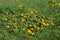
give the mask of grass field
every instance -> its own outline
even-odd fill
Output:
[[[60,0],[0,0],[0,40],[60,40]]]

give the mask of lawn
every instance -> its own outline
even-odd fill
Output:
[[[0,0],[0,40],[60,40],[60,0]]]

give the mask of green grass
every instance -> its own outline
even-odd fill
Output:
[[[60,0],[56,0],[56,2],[54,3],[52,3],[52,0],[18,0],[20,1],[12,0],[0,0],[0,40],[60,40],[60,6],[59,8],[58,3],[60,3]],[[42,19],[42,17],[47,24],[46,20],[50,20],[53,22],[48,22],[49,24],[49,26],[47,26],[41,23]],[[31,31],[35,33],[36,34],[32,35],[28,33],[27,34],[28,29],[32,29],[31,28],[35,29]],[[40,17],[38,19],[38,21],[36,21],[36,16]],[[37,25],[37,28],[34,28],[34,25]],[[24,14],[25,15],[21,16],[22,12]],[[25,16],[30,16],[26,18],[23,17]],[[40,28],[41,29],[37,30],[38,26]],[[32,27],[29,26],[31,23]],[[21,7],[18,7],[19,4]],[[23,18],[23,22],[21,19]],[[23,30],[24,27],[25,30]],[[31,13],[33,14],[28,14]],[[15,25],[13,24],[16,23]],[[52,6],[53,5],[55,6]],[[32,11],[34,12],[31,12]],[[42,24],[39,24],[40,23]]]

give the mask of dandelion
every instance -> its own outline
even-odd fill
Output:
[[[52,0],[52,3],[56,3],[56,0]]]
[[[1,18],[2,20],[7,21],[9,19],[5,18]]]
[[[42,19],[42,23],[44,23],[44,19]]]
[[[34,24],[34,28],[37,28],[36,24],[35,26]]]
[[[24,16],[23,12],[22,14],[21,12],[21,16]]]
[[[6,26],[7,28],[11,28],[8,26],[10,25]]]
[[[34,31],[31,35],[35,35]]]
[[[37,27],[37,30],[40,30],[40,27]]]
[[[45,25],[43,26],[46,26],[46,23],[45,22],[41,24]]]
[[[49,26],[49,23],[46,23],[46,26]]]
[[[35,12],[31,11],[31,15],[32,14]]]
[[[57,4],[60,8],[60,3],[58,3]]]
[[[45,23],[44,19],[42,19],[42,23],[41,21],[42,25],[47,26],[49,26],[49,23]]]
[[[30,24],[29,26],[31,27],[33,25]]]
[[[26,14],[24,17],[25,18],[27,18]]]
[[[32,32],[29,28],[27,31],[28,34],[32,34]]]
[[[44,25],[46,25],[44,21],[44,19],[42,19],[41,23]]]
[[[33,32],[29,29],[28,28],[27,33],[31,35],[35,35],[35,33]]]
[[[29,28],[32,30],[34,30],[34,28]]]
[[[23,17],[21,21],[24,22],[25,20]]]

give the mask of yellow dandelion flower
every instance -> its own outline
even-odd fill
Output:
[[[31,11],[31,15],[32,14],[35,12]]]
[[[34,24],[34,28],[37,28],[36,24],[35,26]]]
[[[3,20],[7,21],[9,19],[5,18],[0,18]]]
[[[33,31],[31,35],[35,35],[35,33]]]
[[[31,27],[33,25],[30,24],[29,26]]]
[[[57,4],[60,8],[60,3],[58,3]]]
[[[34,30],[34,28],[31,28],[31,30]]]
[[[42,19],[42,23],[44,23],[44,19]]]
[[[37,27],[37,30],[40,30],[40,27]]]
[[[25,22],[25,19],[23,17],[21,21],[24,22]]]
[[[56,0],[52,0],[52,3],[56,3]]]
[[[27,18],[26,14],[24,17],[25,18]]]
[[[49,23],[46,23],[46,26],[49,26]]]
[[[29,29],[28,28],[27,33],[31,35],[35,35],[35,33],[33,32]]]
[[[23,12],[22,14],[21,12],[21,16],[24,16]]]
[[[45,21],[44,23],[41,24],[45,26],[46,26],[46,25]]]
[[[32,34],[32,31],[28,29],[27,32],[28,34]]]
[[[48,26],[49,26],[49,23],[45,23],[44,20],[43,18],[41,23],[43,24],[41,25]]]
[[[7,28],[11,28],[8,26],[10,25],[6,26]]]

